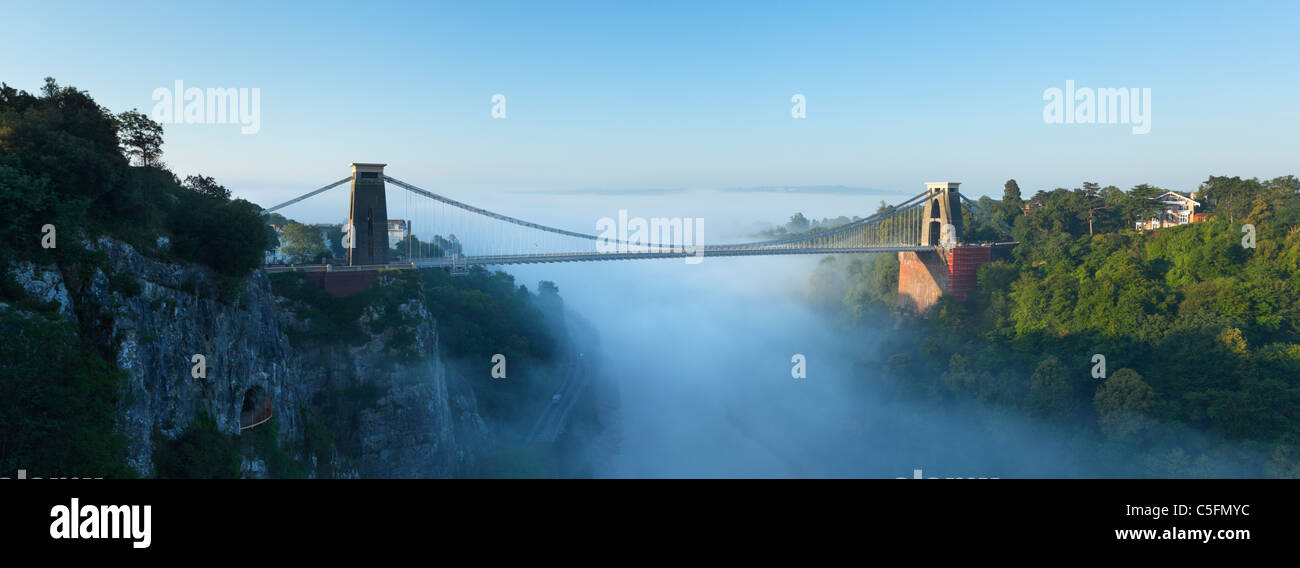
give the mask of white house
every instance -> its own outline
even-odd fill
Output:
[[[1164,207],[1149,219],[1137,220],[1136,225],[1136,230],[1151,230],[1164,227],[1188,224],[1204,220],[1205,213],[1198,213],[1194,210],[1202,204],[1194,199],[1195,195],[1194,191],[1188,194],[1172,191],[1168,191],[1153,199]]]
[[[410,228],[408,220],[392,219],[388,219],[387,226],[389,247],[393,248],[407,236]]]

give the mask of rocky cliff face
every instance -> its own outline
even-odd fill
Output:
[[[441,357],[435,325],[419,297],[402,306],[414,323],[414,344],[399,362],[384,348],[393,330],[367,335],[363,345],[323,347],[298,352],[291,346],[287,332],[301,324],[272,292],[268,277],[260,271],[247,278],[239,292],[204,267],[159,261],[145,256],[120,241],[102,238],[83,244],[106,259],[94,267],[57,267],[20,264],[9,268],[13,278],[38,300],[56,302],[61,316],[77,319],[82,333],[94,333],[106,352],[128,375],[120,411],[120,427],[129,439],[128,464],[142,475],[151,475],[156,438],[175,438],[203,412],[212,415],[221,431],[239,434],[241,412],[270,398],[274,420],[256,428],[277,427],[280,446],[309,466],[309,475],[403,477],[449,476],[471,468],[478,450],[491,443],[488,427],[478,415],[472,392],[456,392],[453,377]],[[308,452],[307,431],[320,420],[319,403],[348,399],[347,387],[366,394],[364,402],[336,406],[344,410],[327,416],[337,423],[323,425],[336,434],[336,447],[326,455]],[[245,455],[244,475],[257,476],[266,473],[265,456]],[[202,360],[204,373],[194,371]]]
[[[391,328],[369,335],[363,345],[344,349],[334,346],[309,348],[301,352],[305,383],[312,385],[307,391],[314,397],[354,397],[337,405],[346,409],[331,416],[339,444],[359,459],[353,464],[358,474],[365,477],[440,477],[466,473],[472,469],[478,450],[491,443],[490,429],[478,413],[472,391],[453,396],[457,379],[442,358],[434,324],[421,298],[412,298],[398,308],[413,323],[407,331],[414,337],[412,344],[396,354],[387,348],[396,330]],[[369,310],[361,317],[363,330],[378,316],[375,310]],[[382,276],[376,285],[387,285]],[[293,321],[292,325],[302,325],[307,322]]]

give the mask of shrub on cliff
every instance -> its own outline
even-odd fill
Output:
[[[156,478],[237,478],[240,474],[241,460],[237,436],[220,432],[213,417],[201,412],[177,439],[172,440],[156,439],[153,457]]]

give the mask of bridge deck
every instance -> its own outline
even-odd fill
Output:
[[[388,269],[435,268],[458,266],[490,266],[524,264],[650,259],[684,259],[694,257],[718,257],[786,255],[882,253],[931,250],[935,247],[912,245],[894,246],[790,248],[766,248],[762,249],[707,247],[697,252],[672,251],[654,252],[602,252],[546,254],[500,255],[472,256],[456,258],[447,257],[415,259],[407,263],[394,263],[378,265],[359,265],[355,266],[320,264],[291,265],[283,266],[270,265],[265,268],[268,272],[352,271]]]

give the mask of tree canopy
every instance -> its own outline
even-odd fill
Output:
[[[885,337],[881,367],[902,394],[933,400],[972,397],[1076,431],[1083,449],[1121,447],[1148,455],[1169,457],[1134,464],[1124,474],[1181,475],[1247,470],[1257,475],[1293,475],[1300,470],[1300,425],[1293,416],[1300,403],[1300,185],[1294,175],[1263,180],[1209,176],[1196,198],[1208,202],[1209,220],[1139,233],[1133,222],[1152,211],[1165,189],[1142,183],[1127,191],[1086,181],[1080,188],[1037,191],[1028,202],[1028,213],[1014,213],[1014,238],[1020,243],[1009,257],[979,267],[975,292],[964,302],[945,295],[928,318],[909,319]],[[835,285],[844,287],[837,312],[850,321],[869,326],[895,316],[899,264],[894,255],[876,255],[818,266],[818,271],[843,270],[843,284],[824,274],[809,279],[816,306]],[[1092,378],[1093,356],[1099,354],[1114,368],[1104,381]],[[1255,248],[1243,244],[1243,223],[1254,224]],[[1217,437],[1223,442],[1189,442]]]
[[[137,161],[138,165],[147,166],[157,165],[162,153],[161,149],[163,142],[163,127],[138,110],[133,109],[117,115],[116,120],[121,139],[121,144],[127,156]]]
[[[326,246],[321,232],[316,228],[294,222],[290,222],[282,227],[280,240],[281,244],[280,252],[293,262],[300,263],[316,262],[329,257],[330,251]]]

